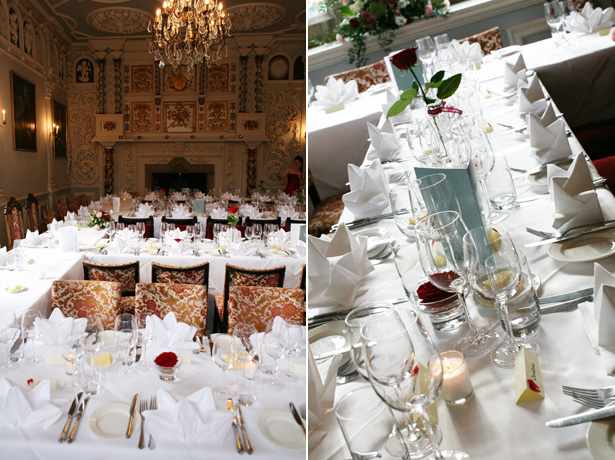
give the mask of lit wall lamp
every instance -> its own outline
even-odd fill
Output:
[[[55,139],[57,138],[59,131],[59,124],[53,123],[52,126],[51,132],[51,136]]]
[[[4,109],[2,109],[2,125],[1,123],[0,127],[5,127],[7,122],[6,121],[6,110]]]

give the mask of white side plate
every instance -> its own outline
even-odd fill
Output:
[[[258,419],[258,426],[262,434],[270,441],[282,447],[295,450],[304,450],[307,442],[302,430],[289,411],[273,410],[262,412]]]

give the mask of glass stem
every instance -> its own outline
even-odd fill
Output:
[[[423,422],[423,425],[428,438],[432,446],[434,457],[436,460],[444,458],[435,439],[435,436],[430,422],[429,417],[424,407],[420,406],[418,410],[420,417]]]
[[[497,299],[500,310],[505,327],[506,333],[506,346],[509,351],[514,354],[518,352],[520,348],[515,339],[512,329],[512,325],[510,321],[508,309],[506,299],[504,296],[499,296],[495,298]]]
[[[467,323],[472,335],[470,339],[472,343],[473,343],[479,340],[478,338],[479,334],[473,321],[469,313],[464,294],[462,290],[456,291],[459,301],[462,306]]]
[[[494,216],[493,208],[490,201],[486,182],[486,178],[484,178],[479,180],[480,185],[484,196],[484,198],[486,205],[485,212],[487,220],[491,220]]]

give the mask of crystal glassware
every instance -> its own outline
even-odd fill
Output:
[[[36,347],[34,342],[38,338],[40,334],[37,323],[41,321],[42,316],[40,310],[28,310],[23,313],[21,319],[21,329],[26,345],[30,344],[30,353],[26,360],[27,363],[38,365],[42,364],[41,360],[38,356]]]
[[[136,359],[136,348],[138,337],[138,327],[136,317],[131,314],[126,313],[118,315],[115,321],[115,328],[116,340],[118,347],[118,351],[120,362],[123,367],[123,374],[130,376],[134,376],[135,374],[132,367]]]
[[[223,371],[222,380],[222,385],[213,389],[213,394],[216,399],[225,399],[233,393],[225,386],[225,371],[233,367],[236,359],[234,352],[233,343],[234,341],[232,336],[225,334],[219,334],[213,338],[213,355],[214,363]]]

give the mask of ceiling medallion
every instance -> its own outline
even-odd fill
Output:
[[[228,8],[228,14],[232,21],[234,30],[240,32],[244,32],[257,30],[265,28],[280,22],[286,14],[286,10],[282,6],[269,3],[249,3]]]
[[[91,12],[87,15],[86,20],[89,25],[98,30],[104,32],[128,35],[146,31],[148,21],[150,20],[150,16],[144,11],[132,8],[118,6],[98,9]]]

